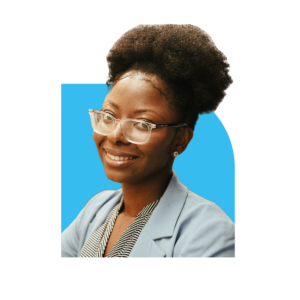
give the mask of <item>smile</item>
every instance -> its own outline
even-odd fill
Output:
[[[137,158],[136,156],[130,156],[132,157],[124,156],[115,156],[108,153],[106,153],[109,158],[115,161],[119,161],[130,160]]]
[[[138,156],[126,155],[125,153],[121,155],[113,155],[105,151],[106,163],[107,161],[108,166],[116,168],[125,167],[132,164],[133,163],[137,160]]]

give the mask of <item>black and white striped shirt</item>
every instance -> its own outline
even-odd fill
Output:
[[[141,212],[137,215],[135,219],[128,227],[124,232],[120,238],[116,243],[110,252],[106,257],[128,257],[136,242],[142,230],[146,224],[159,201],[157,200],[144,207]],[[92,235],[84,246],[79,256],[80,257],[103,257],[110,235],[114,226],[114,224],[123,204],[123,196],[120,201],[112,210],[107,217],[105,221]]]

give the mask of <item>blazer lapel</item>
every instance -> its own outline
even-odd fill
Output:
[[[154,241],[159,239],[172,236],[174,231],[175,225],[184,205],[188,192],[187,187],[182,184],[173,169],[173,175],[169,184],[165,192],[141,233],[134,247],[131,252],[130,257],[162,257],[166,256],[164,249],[160,249]]]
[[[130,257],[162,257],[166,256],[166,253],[158,247],[153,239],[149,235],[147,231],[143,230],[142,231],[136,243],[129,256]]]

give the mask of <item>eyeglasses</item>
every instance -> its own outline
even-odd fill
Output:
[[[163,124],[155,124],[139,120],[133,119],[126,119],[122,120],[114,118],[111,114],[91,109],[90,108],[89,112],[91,119],[92,127],[94,131],[98,134],[106,136],[112,132],[114,128],[116,123],[119,123],[123,134],[126,139],[130,142],[134,144],[143,144],[147,143],[150,137],[152,129],[155,129],[165,127],[180,127],[188,125],[183,123]]]

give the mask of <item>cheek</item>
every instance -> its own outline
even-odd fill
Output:
[[[171,135],[162,134],[158,135],[158,134],[150,137],[150,139],[146,145],[143,148],[144,155],[152,159],[156,159],[158,161],[165,161],[165,160],[170,158],[171,144],[172,140],[170,136]]]
[[[102,143],[105,139],[107,137],[98,134],[94,132],[93,133],[93,139],[97,147],[98,147],[98,145]]]

